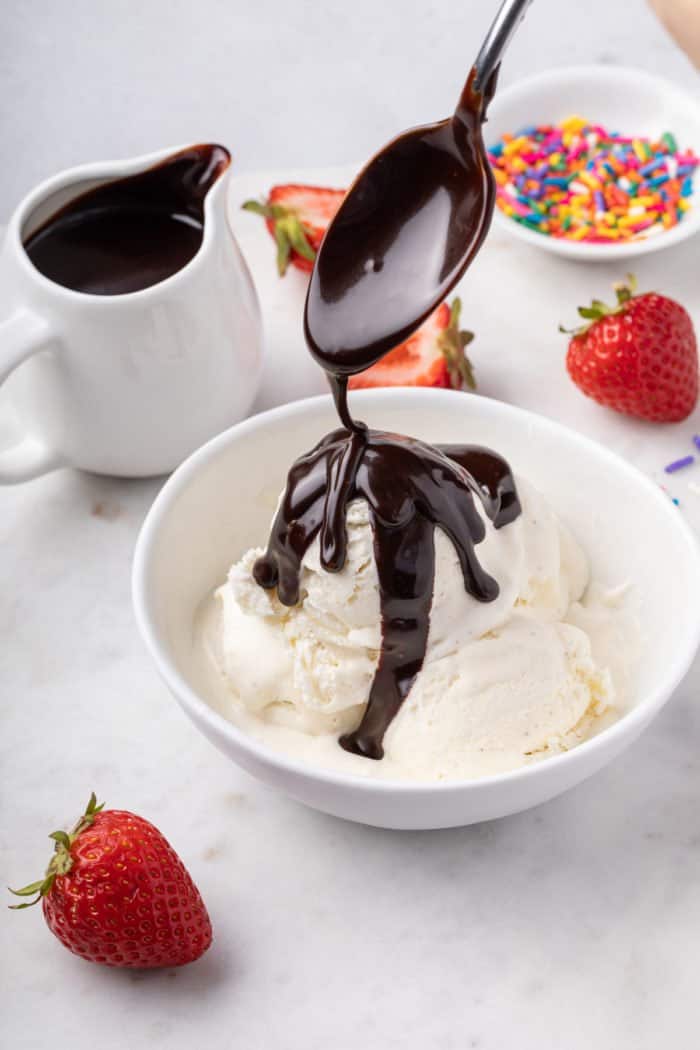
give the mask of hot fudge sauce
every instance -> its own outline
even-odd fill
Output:
[[[50,280],[75,291],[97,295],[120,295],[150,287],[179,271],[193,258],[201,245],[204,227],[204,200],[210,188],[230,163],[230,155],[223,146],[204,144],[188,148],[135,175],[106,182],[76,197],[49,218],[25,239],[24,248],[35,267]]]
[[[424,664],[435,573],[434,530],[437,525],[449,536],[458,555],[466,591],[479,602],[491,602],[499,595],[498,583],[480,565],[474,547],[485,537],[485,526],[474,502],[475,495],[496,529],[511,523],[521,511],[509,465],[493,451],[469,445],[433,446],[409,437],[373,430],[351,417],[347,401],[347,377],[372,365],[416,328],[455,282],[480,246],[489,224],[494,204],[493,184],[479,128],[494,82],[484,96],[475,91],[472,71],[454,119],[402,136],[393,144],[416,176],[408,186],[405,163],[371,161],[354,185],[326,235],[313,272],[305,310],[305,332],[311,352],[328,373],[342,428],[331,433],[292,466],[265,553],[252,570],[257,584],[276,589],[281,602],[289,607],[299,602],[302,559],[318,535],[323,569],[332,573],[342,569],[347,556],[346,513],[350,501],[362,498],[368,504],[379,583],[382,647],[368,702],[359,727],[339,739],[344,749],[376,760],[383,757],[383,737]],[[437,245],[430,219],[439,212],[448,235]]]

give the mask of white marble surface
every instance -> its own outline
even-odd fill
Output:
[[[0,120],[3,158],[0,168],[0,222],[32,185],[54,172],[89,160],[135,156],[170,144],[218,139],[232,147],[237,171],[268,167],[340,164],[369,155],[400,128],[446,116],[460,89],[480,38],[491,19],[498,0],[430,0],[410,4],[403,0],[178,0],[69,0],[4,0],[0,5]],[[535,0],[510,50],[500,78],[503,84],[552,66],[596,62],[640,65],[690,88],[698,81],[692,66],[655,19],[645,0]]]
[[[700,710],[697,705],[700,665],[696,666],[658,721],[620,761],[568,795],[527,814],[460,831],[397,834],[346,824],[302,808],[262,788],[213,750],[191,727],[160,683],[136,634],[129,600],[129,565],[137,529],[160,483],[119,481],[64,472],[0,493],[1,674],[6,705],[2,749],[7,784],[2,873],[11,886],[36,877],[48,857],[47,831],[70,821],[93,786],[112,806],[131,808],[152,819],[180,850],[207,900],[215,928],[215,946],[201,962],[182,971],[143,975],[106,971],[71,957],[48,935],[38,913],[6,913],[2,924],[13,949],[3,954],[3,1013],[14,1050],[41,1050],[57,1044],[88,1048],[97,1031],[105,1048],[208,1045],[291,1050],[422,1048],[657,1050],[660,1045],[686,1046],[696,1014],[695,974],[700,958],[694,930],[700,917],[700,837],[698,830]],[[563,373],[564,340],[555,329],[590,292],[604,294],[613,274],[606,265],[581,269],[497,236],[490,239],[463,290],[465,320],[478,331],[472,354],[482,394],[514,401],[568,422],[612,446],[660,480],[663,464],[684,450],[700,426],[700,412],[682,426],[644,427],[607,412],[581,397]],[[316,389],[297,330],[305,281],[296,273],[277,281],[271,244],[259,221],[236,206],[275,177],[262,174],[234,182],[231,217],[265,303],[271,364],[262,403]],[[698,261],[698,241],[638,264],[641,284],[657,284],[686,303],[700,325],[700,299],[690,263]],[[673,484],[683,512],[700,527],[700,498],[686,489],[699,467]],[[312,172],[307,176],[342,185],[348,172]]]
[[[4,913],[0,989],[5,1042],[15,1050],[145,1047],[286,1050],[450,1050],[652,1050],[696,1044],[700,907],[698,663],[652,728],[616,764],[562,798],[525,814],[464,830],[400,834],[344,824],[274,795],[240,772],[196,734],[160,683],[137,636],[130,607],[129,566],[137,529],[160,483],[119,481],[64,472],[0,493],[0,683],[4,712],[0,745],[5,782],[1,863],[4,882],[14,885],[37,877],[49,856],[47,832],[71,821],[93,786],[111,806],[133,809],[154,821],[178,848],[207,900],[216,942],[202,961],[183,970],[144,975],[101,969],[71,956],[47,933],[38,912]],[[248,166],[361,157],[395,128],[442,111],[460,77],[453,63],[464,51],[447,2],[425,4],[413,27],[395,26],[399,2],[284,6],[261,0],[243,17],[243,4],[173,5],[163,49],[152,44],[158,4],[70,5],[70,14],[51,4],[28,0],[8,13],[2,52],[16,55],[0,72],[1,97],[22,98],[3,127],[4,145],[18,160],[0,173],[3,206],[46,172],[88,157],[139,151],[162,142],[212,135],[240,143]],[[589,294],[603,295],[617,272],[557,261],[498,235],[488,242],[463,291],[465,321],[477,331],[473,357],[482,394],[511,400],[567,422],[606,443],[662,481],[662,465],[688,449],[700,412],[682,426],[650,427],[613,416],[580,396],[563,373],[564,340],[555,330]],[[233,220],[265,303],[271,363],[261,404],[317,389],[297,331],[304,280],[295,272],[281,285],[274,274],[271,245],[256,220],[235,206],[273,177],[259,174],[234,183]],[[649,66],[690,85],[694,76],[639,4],[589,3],[571,45],[573,59],[628,59],[635,40]],[[679,297],[700,326],[697,240],[635,266],[641,282]],[[554,63],[565,36],[551,21],[562,4],[538,0],[546,29],[532,27],[514,49],[511,75]],[[281,71],[262,86],[270,119],[262,121],[224,95],[223,84],[240,85],[274,49]],[[402,47],[415,37],[437,57],[410,102],[399,89],[407,68],[416,83],[416,61],[404,62]],[[686,486],[700,477],[700,465],[670,485],[688,519],[700,528],[700,500]],[[316,73],[298,60],[307,47],[313,61],[340,74],[331,94],[317,91]],[[330,104],[341,114],[326,149],[317,132]],[[200,62],[180,75],[177,42],[187,38]],[[381,58],[387,65],[381,98],[376,99],[368,69]],[[273,13],[290,31],[284,44],[271,45]],[[463,12],[486,22],[485,6],[472,3]],[[315,135],[297,127],[308,109]],[[173,106],[164,107],[165,88],[175,91]],[[341,184],[347,171],[322,176]],[[199,99],[208,76],[211,99]]]

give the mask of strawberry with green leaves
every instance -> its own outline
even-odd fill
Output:
[[[444,301],[409,338],[389,352],[373,366],[349,379],[349,389],[395,386],[419,386],[474,390],[476,385],[471,364],[464,350],[473,338],[473,334],[459,329],[461,301],[456,297],[450,306]]]
[[[290,263],[307,273],[312,270],[316,254],[326,230],[345,196],[346,191],[306,185],[290,184],[273,186],[266,201],[247,200],[241,207],[246,210],[264,217],[269,231],[277,243],[277,266],[280,277],[285,274]]]
[[[636,283],[632,275],[628,275],[628,281],[615,286],[617,301],[613,307],[594,299],[589,307],[580,307],[578,311],[586,323],[572,332],[565,363],[570,376],[583,393],[600,403],[628,415],[655,422],[677,422],[685,419],[694,410],[698,397],[698,359],[696,338],[690,316],[678,302],[654,292],[636,294]]]
[[[114,967],[147,968],[180,966],[199,958],[211,944],[212,932],[208,913],[198,891],[184,865],[162,834],[149,822],[129,812],[103,809],[93,793],[84,813],[71,832],[53,831],[54,852],[44,878],[13,892],[20,897],[35,899],[11,907],[22,909],[41,902],[46,925],[69,950],[87,960]]]

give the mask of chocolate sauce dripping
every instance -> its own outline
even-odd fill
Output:
[[[356,432],[367,429],[365,424],[353,419],[349,411],[347,397],[348,377],[343,375],[338,375],[328,374],[328,379],[337,413],[342,424],[347,430]]]
[[[343,749],[374,759],[382,759],[384,735],[424,665],[435,574],[434,531],[438,526],[449,536],[459,557],[465,589],[476,601],[492,602],[499,593],[498,583],[479,564],[474,548],[485,537],[485,526],[473,500],[476,495],[496,529],[510,523],[521,513],[515,483],[506,461],[487,449],[466,445],[432,446],[408,437],[372,430],[352,418],[347,401],[347,376],[368,368],[412,332],[440,301],[474,256],[487,232],[493,210],[494,186],[479,127],[495,86],[495,73],[481,95],[475,90],[472,70],[453,119],[401,136],[362,171],[326,234],[312,276],[305,310],[305,333],[311,353],[327,371],[342,430],[335,430],[293,465],[272,528],[267,551],[253,566],[254,579],[264,588],[276,588],[281,602],[289,607],[299,602],[301,566],[305,553],[319,535],[321,567],[332,573],[343,569],[347,552],[346,511],[351,500],[362,499],[368,504],[379,584],[383,644],[367,705],[358,728],[339,739]],[[415,243],[415,217],[431,207],[442,216],[445,240],[436,246],[434,223],[421,222],[419,243]],[[402,231],[412,221],[414,241],[409,260],[400,242]],[[435,264],[435,247],[442,252],[437,274],[420,263]],[[413,178],[406,178],[407,162]]]
[[[379,582],[382,629],[382,648],[366,711],[358,728],[339,741],[345,749],[377,760],[383,756],[383,734],[402,704],[422,666],[425,655],[434,580],[434,528],[439,525],[452,541],[460,561],[466,591],[478,601],[490,602],[498,596],[498,583],[480,566],[474,548],[485,536],[485,527],[472,498],[476,495],[496,529],[511,522],[521,513],[514,481],[506,461],[496,454],[479,447],[453,445],[431,446],[415,439],[367,429],[334,431],[293,465],[272,529],[266,554],[257,560],[252,573],[257,583],[266,588],[277,587],[280,602],[289,606],[298,603],[302,560],[319,532],[322,568],[338,572],[345,564],[347,550],[346,509],[351,500],[364,499],[369,507]]]

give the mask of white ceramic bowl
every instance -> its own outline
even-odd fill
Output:
[[[306,804],[344,818],[383,827],[421,829],[463,825],[510,814],[548,800],[594,773],[630,744],[666,702],[690,665],[700,637],[700,557],[696,540],[676,508],[650,480],[599,445],[544,418],[490,399],[437,390],[380,390],[353,394],[353,407],[369,424],[435,441],[472,441],[492,446],[507,456],[515,470],[539,486],[590,554],[594,575],[604,582],[634,581],[633,597],[643,634],[638,691],[632,710],[604,732],[572,750],[521,770],[477,780],[431,784],[365,779],[302,764],[251,739],[210,707],[193,646],[193,622],[199,602],[225,578],[229,565],[247,548],[265,541],[273,508],[293,457],[306,450],[337,423],[330,397],[324,396],[279,407],[235,426],[194,453],[165,484],[147,517],[136,548],[133,576],[134,603],[139,627],[160,672],[178,702],[208,739],[248,772]]]
[[[558,122],[570,115],[578,115],[624,134],[657,136],[668,130],[675,134],[681,149],[690,148],[700,155],[700,104],[696,99],[678,87],[658,77],[636,69],[600,65],[553,69],[521,81],[497,93],[491,105],[485,132],[487,146],[495,145],[503,133],[513,133],[523,126]],[[494,220],[498,227],[535,246],[560,255],[585,261],[610,260],[632,257],[666,248],[685,240],[700,229],[700,178],[696,172],[692,206],[678,225],[660,234],[632,242],[603,244],[574,242],[539,234],[514,221],[496,208]]]

